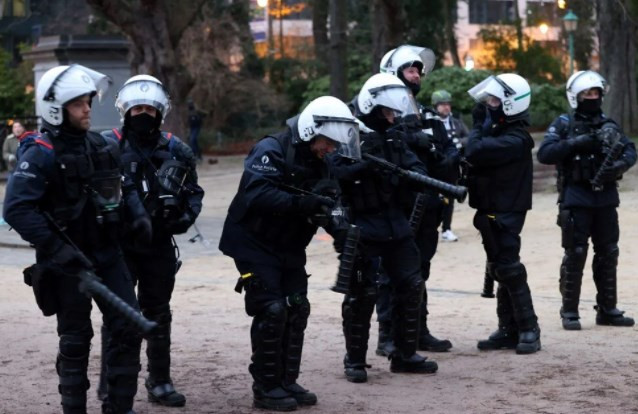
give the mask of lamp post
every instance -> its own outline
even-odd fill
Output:
[[[568,35],[568,42],[570,61],[570,77],[574,70],[574,44],[573,35],[577,28],[578,18],[570,9],[563,18],[564,26],[565,30]]]

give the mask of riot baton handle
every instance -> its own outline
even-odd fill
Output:
[[[340,261],[335,285],[331,289],[332,291],[344,294],[348,294],[350,290],[351,278],[354,271],[355,263],[357,259],[357,254],[358,244],[360,237],[360,229],[354,225],[350,225],[347,231],[343,249],[340,256]]]
[[[98,298],[108,304],[126,319],[134,324],[141,332],[145,333],[149,332],[157,327],[157,322],[151,321],[146,318],[137,310],[124,301],[98,280],[97,276],[92,271],[84,270],[77,274],[80,279],[80,289],[87,291],[94,297]]]
[[[397,175],[408,179],[408,180],[422,184],[426,187],[436,190],[444,195],[452,197],[458,201],[463,202],[467,196],[467,188],[463,186],[458,186],[447,183],[416,172],[404,169],[386,160],[367,153],[362,154],[362,158],[371,161],[380,167]]]
[[[423,193],[418,193],[415,200],[411,214],[409,219],[409,223],[412,233],[416,235],[418,229],[419,229],[425,210],[426,195]]]

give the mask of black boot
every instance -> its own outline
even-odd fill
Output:
[[[433,373],[438,370],[438,366],[436,362],[432,361],[427,361],[426,358],[416,353],[419,334],[418,330],[419,326],[421,302],[423,298],[424,283],[421,279],[417,285],[407,287],[405,291],[396,291],[396,298],[397,306],[394,307],[393,312],[394,340],[396,348],[390,357],[391,361],[390,371],[394,372],[425,373]]]
[[[99,382],[98,387],[96,391],[98,400],[103,401],[105,400],[108,394],[107,386],[106,369],[106,354],[108,347],[108,343],[110,339],[110,335],[108,330],[104,324],[103,324],[101,328],[101,344],[100,367],[100,371]]]
[[[383,356],[388,356],[393,352],[394,346],[392,339],[392,323],[389,321],[379,321],[379,329],[378,342],[376,351],[376,355]]]
[[[366,358],[369,336],[370,322],[376,301],[376,290],[374,286],[362,288],[353,295],[346,295],[342,304],[342,308],[343,328],[347,353],[344,359],[344,370],[346,378],[349,382],[361,383],[367,381],[366,362]]]
[[[254,407],[264,409],[278,411],[295,411],[298,407],[298,403],[291,393],[280,386],[276,386],[270,389],[264,387],[264,385],[254,382],[252,387]]]
[[[282,388],[290,393],[296,401],[298,405],[316,405],[318,396],[296,383],[299,375],[301,358],[304,341],[304,334],[310,312],[310,305],[305,295],[301,302],[289,307],[288,310],[288,316],[283,339],[284,365],[284,374],[282,384]]]
[[[175,390],[170,374],[170,363],[171,327],[172,317],[169,306],[165,306],[143,310],[144,315],[149,319],[158,323],[157,328],[147,336],[147,347],[146,352],[148,360],[148,371],[149,375],[145,381],[145,387],[148,393],[148,401],[170,407],[181,407],[185,405],[186,400],[185,396]]]
[[[633,318],[623,316],[625,313],[617,308],[617,272],[618,250],[616,245],[602,247],[595,253],[593,263],[593,276],[597,291],[596,300],[598,305],[593,308],[597,311],[596,318],[596,324],[601,325],[627,327],[632,327],[635,323]]]
[[[477,345],[478,349],[483,350],[515,349],[518,343],[518,330],[513,317],[513,311],[508,290],[499,283],[496,293],[497,305],[496,309],[499,322],[499,326],[497,330],[490,335],[487,340],[480,340]]]
[[[582,282],[583,272],[587,254],[587,246],[575,246],[577,247],[565,250],[565,255],[562,262],[560,270],[560,281],[559,285],[562,298],[562,305],[560,313],[563,328],[566,330],[581,330],[581,325],[579,319],[579,313],[578,308]]]
[[[525,267],[519,262],[510,265],[498,267],[495,272],[498,282],[503,284],[508,291],[510,296],[513,310],[514,319],[518,328],[518,344],[516,348],[516,354],[530,354],[541,350],[540,333],[530,291],[527,282],[527,275]]]
[[[596,317],[596,325],[603,325],[612,326],[629,327],[634,326],[635,322],[633,318],[624,316],[625,312],[615,308],[609,310],[601,308],[600,306],[594,306],[594,308],[597,312]]]
[[[283,339],[288,315],[286,306],[281,302],[273,302],[254,317],[251,328],[252,362],[248,368],[254,380],[252,388],[254,405],[257,408],[261,408],[280,411],[291,411],[297,408],[297,402],[290,393],[282,388],[283,366]]]
[[[433,352],[445,352],[452,348],[452,345],[450,341],[446,339],[441,340],[431,335],[427,323],[427,317],[429,313],[427,307],[427,291],[424,289],[423,299],[421,307],[421,313],[419,321],[419,328],[418,349],[421,350]]]
[[[90,386],[87,376],[87,372],[90,344],[90,338],[73,335],[61,335],[59,343],[59,351],[56,362],[56,368],[59,378],[59,389],[64,414],[86,414],[86,393]]]

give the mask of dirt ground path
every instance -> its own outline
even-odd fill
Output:
[[[300,383],[318,394],[319,405],[299,410],[310,413],[600,413],[638,413],[638,350],[636,346],[636,328],[599,327],[594,324],[594,288],[591,276],[591,256],[584,279],[581,306],[582,332],[562,331],[559,318],[558,270],[562,254],[556,220],[555,196],[551,191],[537,193],[523,233],[522,261],[526,264],[535,305],[542,330],[542,352],[520,357],[511,351],[479,352],[475,343],[496,328],[495,300],[480,298],[484,260],[480,238],[471,224],[473,211],[465,205],[457,206],[452,227],[461,239],[456,243],[440,243],[428,286],[430,294],[430,327],[434,335],[450,339],[455,347],[448,353],[427,355],[439,363],[439,373],[425,376],[389,373],[389,361],[375,355],[377,324],[373,322],[368,362],[372,365],[367,384],[351,384],[344,379],[342,366],[344,343],[341,331],[340,302],[343,296],[328,289],[334,283],[337,261],[328,236],[319,233],[308,248],[309,296],[313,308],[307,331]],[[174,311],[173,340],[173,379],[178,389],[188,396],[184,409],[159,408],[147,402],[141,372],[136,407],[137,413],[252,413],[250,379],[247,369],[250,354],[249,335],[250,318],[244,314],[242,297],[233,291],[237,275],[231,259],[220,255],[216,249],[218,234],[208,234],[213,245],[208,248],[179,238],[184,264],[180,271],[172,303]],[[54,363],[57,345],[54,319],[41,317],[28,288],[21,281],[21,269],[33,260],[31,250],[2,248],[0,256],[0,346],[0,413],[48,414],[60,412]],[[623,181],[619,278],[619,306],[638,317],[638,177],[634,172]],[[229,203],[235,191],[241,169],[240,158],[233,157],[203,169],[202,182],[207,193],[201,223],[208,229],[217,229],[223,221]],[[100,342],[96,336],[90,363],[90,412],[100,412],[95,393]],[[99,333],[100,315],[96,310],[93,315],[95,331]]]

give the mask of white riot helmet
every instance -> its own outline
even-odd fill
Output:
[[[531,90],[529,84],[524,78],[519,75],[511,73],[506,73],[495,76],[491,75],[469,90],[468,93],[475,101],[485,104],[488,97],[493,96],[499,99],[502,103],[504,114],[509,117],[523,113],[529,108],[531,100]]]
[[[170,97],[163,85],[158,79],[152,76],[143,74],[134,76],[126,81],[116,96],[115,105],[121,116],[121,121],[123,122],[126,114],[131,108],[137,105],[148,105],[153,107],[158,111],[161,116],[162,122],[170,111],[171,107]]]
[[[427,48],[409,45],[403,45],[391,50],[384,55],[380,63],[380,72],[398,76],[403,69],[412,66],[420,67],[419,69],[422,75],[427,75],[433,69],[436,59],[433,51]]]
[[[96,95],[100,99],[111,84],[111,79],[106,75],[81,65],[73,64],[54,67],[43,74],[38,83],[36,91],[36,103],[38,110],[44,121],[57,127],[63,123],[63,108],[65,104],[83,95],[89,95],[92,97]]]
[[[301,140],[307,142],[319,136],[325,137],[339,144],[337,150],[338,153],[345,157],[356,159],[361,159],[359,140],[359,127],[355,118],[346,104],[334,97],[330,96],[322,96],[310,102],[304,109],[299,116],[297,123],[297,130]]]
[[[569,104],[571,108],[576,109],[578,105],[578,95],[583,92],[593,88],[600,88],[602,97],[608,92],[609,86],[605,79],[599,73],[589,70],[585,71],[579,71],[573,74],[568,80],[566,86],[566,93]]]
[[[398,77],[389,74],[381,73],[372,76],[365,82],[357,98],[357,103],[358,109],[361,115],[367,115],[371,113],[375,107],[383,106],[394,111],[396,117],[405,117],[409,115],[418,115],[419,113],[416,102],[410,91]]]

